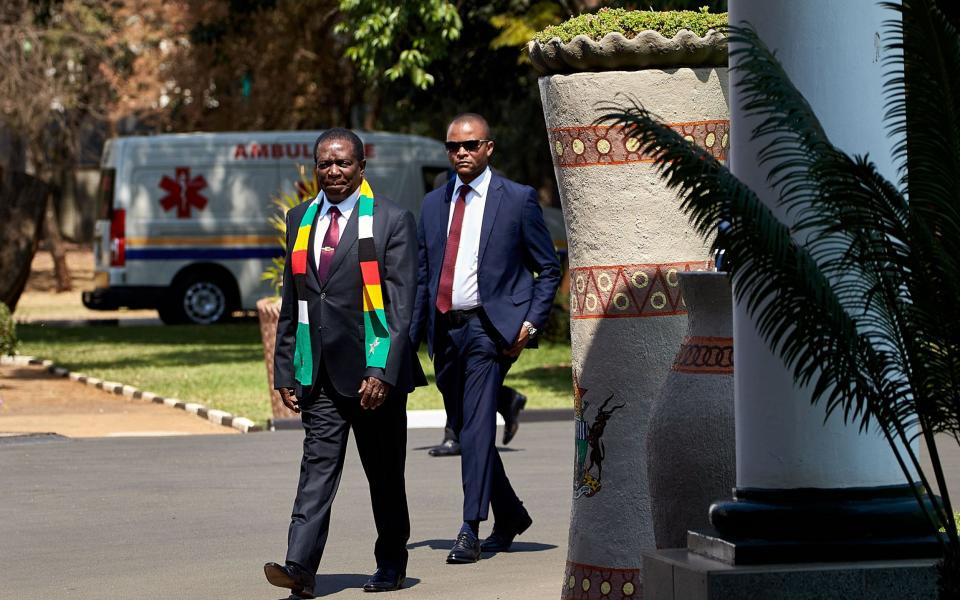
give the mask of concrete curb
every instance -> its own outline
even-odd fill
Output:
[[[215,424],[234,428],[243,433],[262,431],[261,427],[248,418],[236,416],[222,410],[212,409],[197,403],[187,403],[175,398],[166,398],[151,392],[143,391],[131,386],[116,382],[106,381],[79,373],[73,372],[56,365],[51,361],[29,356],[0,356],[0,364],[4,365],[25,366],[42,366],[51,374],[101,389],[109,393],[152,402],[183,410],[196,415]]]

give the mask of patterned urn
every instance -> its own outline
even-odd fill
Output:
[[[568,556],[562,591],[562,599],[642,599],[641,551],[656,547],[647,471],[646,436],[652,406],[669,372],[686,326],[686,308],[679,284],[679,273],[710,269],[709,250],[680,211],[677,195],[665,187],[636,141],[619,128],[594,124],[611,103],[635,99],[693,141],[725,161],[729,139],[726,68],[715,66],[692,67],[677,58],[684,49],[667,51],[652,42],[633,51],[657,54],[638,71],[613,70],[569,73],[577,62],[577,48],[568,49],[572,58],[538,80],[567,232],[571,281],[571,327],[575,417],[575,446]],[[550,57],[563,55],[564,45],[550,42]]]
[[[732,296],[727,274],[712,272],[680,273],[680,288],[688,309],[688,328],[651,415],[647,437],[647,452],[650,498],[656,545],[660,548],[686,547],[688,530],[709,528],[708,508],[715,500],[729,496],[736,483],[732,316]]]

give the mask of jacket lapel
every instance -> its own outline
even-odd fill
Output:
[[[337,269],[343,262],[345,258],[350,252],[352,246],[356,244],[358,236],[359,202],[354,208],[342,233],[333,257],[327,277],[327,281],[320,284],[324,287],[332,278]]]
[[[499,177],[491,174],[492,178],[488,190],[487,197],[485,201],[481,230],[479,249],[478,264],[482,265],[485,249],[489,240],[503,194],[502,183]]]
[[[438,216],[440,219],[439,226],[435,235],[440,239],[439,245],[434,246],[439,248],[439,256],[436,257],[437,264],[442,264],[444,254],[446,249],[447,237],[447,231],[452,203],[452,196],[456,180],[456,177],[451,177],[445,188],[444,196]]]

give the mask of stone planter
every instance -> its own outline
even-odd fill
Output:
[[[686,548],[688,530],[709,528],[709,506],[715,500],[729,495],[735,484],[735,440],[732,317],[732,296],[728,277],[724,272],[680,273],[680,288],[688,309],[688,328],[659,397],[652,410],[647,441],[647,453],[651,508],[657,548]]]
[[[295,418],[299,416],[283,404],[279,394],[274,388],[273,370],[274,366],[274,351],[276,336],[276,331],[280,309],[280,300],[276,298],[263,298],[256,302],[267,373],[268,387],[273,418]]]
[[[710,269],[708,249],[679,210],[677,195],[664,187],[648,158],[638,152],[637,143],[619,128],[593,125],[605,111],[600,107],[632,97],[691,139],[724,161],[729,140],[726,68],[676,66],[688,63],[681,47],[679,54],[656,44],[648,47],[649,68],[633,71],[610,71],[544,75],[538,80],[567,230],[571,279],[571,327],[576,441],[571,522],[563,598],[642,598],[641,550],[656,547],[647,476],[646,437],[651,408],[667,376],[686,327],[685,306],[679,287],[678,273]]]

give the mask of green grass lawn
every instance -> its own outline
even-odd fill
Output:
[[[66,368],[92,376],[131,385],[164,396],[199,403],[250,418],[262,424],[271,416],[264,363],[258,325],[254,323],[236,323],[212,327],[194,326],[166,326],[53,328],[36,325],[19,325],[16,330],[21,340],[20,353],[49,359]],[[511,370],[506,382],[528,396],[527,408],[558,408],[571,406],[570,347],[566,344],[543,343],[541,349],[525,351]],[[432,365],[424,350],[419,355],[430,384],[410,395],[408,407],[412,409],[442,408],[442,398],[436,389]]]

